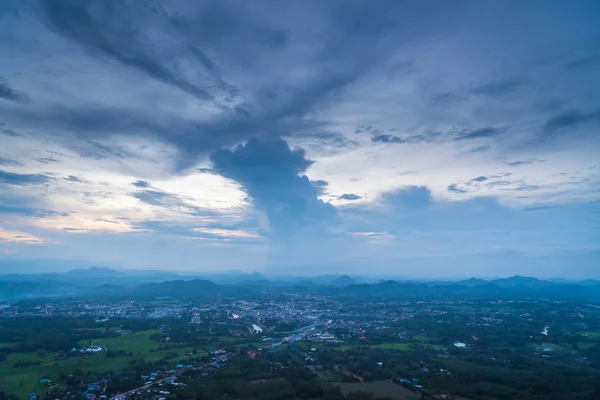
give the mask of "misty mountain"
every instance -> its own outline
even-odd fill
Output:
[[[124,278],[127,274],[116,270],[104,267],[92,267],[85,269],[74,269],[62,274],[62,276],[82,279],[107,278]]]
[[[562,285],[562,283],[554,283],[537,279],[536,278],[519,276],[512,276],[512,277],[497,279],[490,281],[490,283],[503,288],[508,288],[517,289],[521,288],[534,289],[539,289],[546,288],[557,285]]]
[[[153,271],[131,274],[101,267],[86,269],[78,269],[63,273],[31,275],[8,275],[0,278],[0,300],[64,296],[90,296],[163,297],[184,298],[226,296],[278,296],[287,293],[317,293],[337,296],[394,298],[415,298],[424,297],[446,299],[472,298],[489,300],[529,298],[550,299],[600,299],[600,282],[591,280],[580,282],[551,282],[528,277],[517,276],[489,281],[473,278],[457,282],[441,282],[429,283],[388,280],[372,283],[357,283],[355,279],[345,275],[330,276],[287,281],[269,281],[261,273],[228,273],[225,280],[218,282],[190,277],[171,278],[171,274],[162,275]]]
[[[343,287],[351,285],[356,284],[355,280],[346,275],[343,275],[339,277],[330,282],[331,285],[337,287]]]
[[[64,273],[75,269],[95,267],[99,267],[118,268],[118,266],[109,264],[86,261],[51,259],[39,259],[29,260],[9,258],[0,259],[0,275],[21,274],[33,274]]]
[[[210,280],[197,279],[186,281],[182,280],[170,281],[159,283],[152,283],[141,285],[133,290],[133,295],[159,297],[199,297],[218,294],[221,287]]]
[[[453,284],[460,285],[470,287],[474,287],[488,285],[491,283],[487,281],[482,279],[476,278],[471,278],[466,280],[456,282]]]

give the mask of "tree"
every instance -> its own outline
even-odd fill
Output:
[[[349,392],[346,396],[346,400],[373,400],[373,395],[374,394],[361,391],[351,391],[353,392]]]

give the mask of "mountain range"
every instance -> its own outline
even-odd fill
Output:
[[[517,297],[600,299],[600,281],[590,280],[578,282],[540,280],[536,278],[519,276],[489,280],[474,278],[458,281],[414,282],[391,280],[374,281],[365,278],[342,275],[328,275],[298,278],[289,277],[269,279],[258,272],[249,273],[235,272],[185,276],[169,272],[155,271],[119,271],[105,267],[76,268],[62,273],[32,274],[12,274],[0,276],[0,300],[6,301],[27,298],[78,296],[196,297],[230,295],[248,296],[292,292],[312,292],[338,296],[417,297],[422,296],[451,298],[455,297],[490,298],[506,299]]]

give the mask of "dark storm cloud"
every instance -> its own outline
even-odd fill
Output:
[[[402,4],[382,1],[377,3],[315,2],[312,7],[303,7],[289,3],[254,2],[250,5],[218,1],[169,3],[131,2],[122,1],[96,2],[43,0],[34,9],[39,20],[50,30],[84,50],[87,55],[109,65],[124,67],[144,78],[151,79],[197,98],[200,110],[210,108],[221,111],[207,119],[195,120],[162,110],[154,112],[143,105],[113,109],[105,103],[55,102],[63,107],[47,104],[43,108],[11,110],[9,120],[53,134],[53,138],[64,140],[59,134],[69,132],[87,138],[113,134],[150,135],[175,145],[182,151],[177,169],[189,167],[200,157],[213,149],[238,143],[252,136],[275,137],[314,131],[328,125],[329,121],[317,118],[313,111],[324,105],[393,54],[392,49],[409,33],[417,30],[401,21],[411,20]],[[238,86],[236,81],[252,75],[269,74],[269,81],[255,80]],[[301,81],[295,75],[278,72],[305,66]],[[413,6],[412,15],[427,15],[427,7]],[[331,138],[331,146],[346,146],[352,142]],[[244,69],[244,75],[223,66],[236,66]],[[23,4],[24,14],[30,8]],[[316,23],[315,30],[306,28]]]
[[[338,199],[352,201],[361,199],[362,197],[358,195],[350,193],[345,193],[338,197]]]
[[[214,170],[224,176],[239,182],[254,202],[256,207],[268,215],[272,238],[283,238],[301,229],[333,220],[336,216],[336,210],[333,206],[318,199],[318,191],[306,175],[301,175],[313,162],[306,159],[302,149],[291,150],[286,142],[281,139],[264,140],[252,137],[246,144],[237,146],[234,150],[217,150],[210,155],[210,159],[214,166]]]
[[[0,170],[0,183],[19,186],[31,185],[42,184],[46,183],[52,180],[52,178],[46,175],[42,174],[24,174],[12,173]]]
[[[454,139],[458,141],[461,140],[466,140],[484,138],[488,138],[495,137],[503,133],[503,131],[499,129],[492,127],[487,127],[479,129],[464,132]]]
[[[600,121],[600,109],[592,112],[583,112],[579,110],[572,110],[555,116],[548,120],[543,127],[543,133],[547,135],[551,135],[558,131],[576,127],[585,123],[592,122],[596,122]]]
[[[207,91],[185,79],[163,63],[158,56],[150,51],[152,43],[148,41],[143,31],[135,30],[126,24],[127,20],[131,15],[122,14],[124,3],[119,1],[108,3],[99,3],[95,5],[77,0],[48,0],[40,2],[49,27],[59,34],[79,44],[86,50],[94,52],[121,63],[162,82],[175,86],[201,99],[208,100],[213,99]]]
[[[28,96],[24,93],[11,87],[8,82],[0,78],[0,99],[2,99],[18,103],[27,103],[29,100]]]

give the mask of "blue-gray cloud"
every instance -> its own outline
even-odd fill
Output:
[[[146,188],[150,187],[150,184],[146,181],[142,180],[139,180],[132,182],[132,186],[133,185],[139,188]]]
[[[284,237],[304,228],[329,222],[336,218],[335,207],[318,199],[318,191],[306,175],[301,175],[313,162],[305,158],[304,150],[298,149],[292,150],[283,139],[262,140],[257,138],[251,138],[246,144],[240,145],[232,150],[218,150],[209,155],[215,171],[224,176],[239,182],[254,202],[255,206],[268,216],[271,230],[270,234],[272,238]]]
[[[43,218],[47,217],[60,216],[66,216],[70,214],[68,213],[60,212],[44,209],[13,205],[4,205],[0,204],[0,215],[7,214],[12,214]]]
[[[189,207],[184,200],[180,197],[174,194],[165,192],[159,190],[151,189],[147,189],[149,190],[144,190],[133,193],[132,196],[144,203],[155,206],[166,208],[187,208]]]
[[[29,100],[28,96],[24,93],[11,87],[8,82],[0,78],[0,99],[2,99],[18,103],[27,103]]]
[[[44,184],[52,180],[52,178],[47,175],[41,174],[21,174],[8,172],[0,170],[0,183],[11,185],[16,185],[18,186]]]
[[[470,91],[471,94],[493,97],[505,96],[513,93],[519,90],[528,84],[524,81],[518,80],[504,80],[500,81],[490,82],[475,88]]]
[[[383,134],[378,131],[372,132],[371,141],[374,143],[389,143],[396,144],[419,143],[430,143],[440,139],[443,137],[443,134],[439,132],[428,132],[425,134],[420,134],[410,135],[405,137],[401,137],[389,134]]]
[[[347,193],[340,195],[338,198],[342,200],[347,200],[352,201],[361,199],[362,197],[358,195],[351,193]]]
[[[84,183],[85,181],[76,176],[72,175],[70,175],[65,178],[68,182],[77,183]]]
[[[516,160],[518,161],[505,162],[504,164],[508,166],[514,167],[518,166],[527,165],[538,163],[542,163],[546,161],[544,160]]]
[[[457,184],[452,184],[448,186],[447,189],[449,192],[458,193],[468,193],[468,191],[467,190],[463,188],[459,188]]]
[[[455,138],[455,140],[466,140],[484,138],[490,138],[495,137],[503,133],[503,131],[497,128],[491,127],[487,127],[483,128],[469,131],[465,131]]]
[[[543,127],[543,132],[547,135],[551,135],[558,131],[577,127],[582,124],[590,122],[600,122],[600,110],[589,112],[585,112],[578,110],[573,110],[556,115],[548,120]]]
[[[9,166],[20,166],[23,165],[19,162],[11,159],[0,157],[0,165]]]

